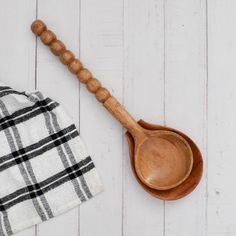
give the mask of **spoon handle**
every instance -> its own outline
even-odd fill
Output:
[[[103,104],[106,109],[125,127],[132,135],[135,139],[142,139],[146,137],[144,130],[135,120],[122,105],[118,102],[116,98],[112,96],[110,96]]]
[[[106,88],[102,87],[100,81],[92,77],[92,73],[88,69],[84,68],[80,60],[75,58],[74,54],[70,51],[66,49],[65,45],[59,40],[58,40],[56,36],[52,31],[48,30],[46,25],[43,21],[39,20],[35,20],[31,25],[31,29],[34,34],[40,37],[42,42],[46,45],[50,47],[50,49],[54,55],[58,56],[60,60],[63,64],[67,66],[71,73],[75,74],[80,81],[80,82],[84,83],[89,91],[95,94],[96,97],[99,102],[103,103],[104,107],[129,131],[135,138],[140,138],[145,136],[144,130],[125,109],[110,93]]]

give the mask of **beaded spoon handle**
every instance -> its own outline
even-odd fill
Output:
[[[48,30],[46,25],[43,21],[39,20],[35,20],[31,25],[31,29],[34,34],[40,37],[41,41],[46,45],[50,47],[51,52],[56,56],[58,56],[60,60],[63,64],[67,66],[70,72],[76,75],[80,82],[86,84],[87,89],[92,93],[94,93],[98,101],[101,102],[112,115],[117,118],[124,127],[131,133],[136,136],[143,136],[142,128],[135,120],[110,93],[106,88],[102,87],[100,81],[94,78],[91,72],[83,66],[80,60],[76,58],[72,52],[66,49],[65,45],[61,41],[57,39],[56,35],[50,30]]]
[[[41,40],[45,45],[49,46],[53,54],[59,57],[61,62],[68,67],[71,73],[75,74],[80,81],[85,84],[87,88],[90,92],[94,93],[98,101],[102,103],[105,108],[127,129],[134,139],[135,147],[135,170],[138,176],[143,183],[153,189],[164,190],[173,188],[184,182],[188,177],[192,169],[193,163],[193,154],[189,143],[180,135],[175,132],[167,130],[148,130],[139,125],[135,120],[116,99],[109,92],[106,88],[102,87],[100,82],[92,76],[92,74],[88,69],[84,68],[80,60],[76,59],[73,53],[66,49],[65,45],[60,41],[52,31],[48,30],[44,22],[37,20],[32,23],[31,28],[34,34],[40,36]]]

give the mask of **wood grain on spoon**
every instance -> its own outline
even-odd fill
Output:
[[[126,132],[126,136],[129,146],[131,166],[135,177],[138,182],[142,187],[146,191],[153,196],[160,199],[165,200],[176,200],[184,197],[192,192],[200,182],[203,172],[203,161],[201,153],[197,146],[188,136],[177,130],[167,127],[158,125],[150,124],[142,120],[138,122],[143,128],[150,130],[167,130],[172,131],[182,136],[189,144],[191,148],[193,155],[193,166],[190,174],[188,178],[184,182],[177,186],[168,190],[158,190],[151,188],[143,183],[139,178],[136,172],[135,167],[135,162],[134,158],[135,146],[134,141],[132,135],[128,132]]]
[[[82,65],[79,59],[76,59],[73,53],[66,49],[65,45],[60,41],[52,31],[48,30],[45,24],[40,20],[36,20],[31,26],[33,33],[40,37],[42,41],[45,45],[49,46],[53,54],[59,57],[61,62],[68,67],[69,71],[77,76],[80,81],[85,84],[87,88],[90,92],[94,93],[98,101],[102,103],[107,110],[127,129],[134,139],[135,145],[135,167],[140,180],[145,184],[154,189],[163,190],[169,189],[180,185],[189,175],[191,171],[193,163],[193,158],[191,149],[188,143],[179,135],[171,131],[152,131],[145,129],[138,124],[135,120],[113,96],[109,92],[106,88],[102,87],[100,81],[93,77],[92,73]]]
[[[183,182],[189,175],[191,171],[193,163],[192,153],[191,149],[185,139],[181,136],[175,133],[169,131],[159,130],[157,131],[151,131],[147,132],[150,137],[144,141],[137,146],[135,150],[135,168],[138,175],[143,181],[145,184],[154,189],[164,190],[173,188],[177,186]]]

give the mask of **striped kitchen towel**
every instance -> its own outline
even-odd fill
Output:
[[[98,193],[102,191],[102,184],[92,161],[81,139],[75,126],[60,105],[56,102],[38,92],[27,94],[16,91],[7,86],[0,84],[0,236],[11,235],[23,229],[47,220],[70,209],[91,198]]]

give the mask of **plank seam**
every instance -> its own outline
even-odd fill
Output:
[[[121,193],[122,195],[121,199],[122,203],[122,211],[121,218],[122,216],[121,223],[121,232],[122,236],[124,236],[125,235],[124,228],[125,202],[125,179],[126,181],[125,174],[125,157],[126,159],[125,153],[125,143],[124,145],[125,139],[123,134],[125,130],[122,126],[122,165],[122,189]],[[122,2],[122,103],[124,106],[125,100],[125,58],[125,48],[124,46],[125,42],[124,37],[125,39],[125,4],[124,0]]]
[[[79,25],[78,32],[78,44],[79,50],[78,54],[79,60],[81,57],[81,26],[81,1],[83,0],[79,0],[78,7],[79,7],[78,14]],[[81,108],[81,87],[79,82],[78,84],[78,97],[79,101],[78,102],[79,106],[78,111],[78,128],[80,134],[81,118],[80,120]],[[81,224],[80,217],[81,219],[80,205],[78,208],[78,236],[82,235],[81,234]]]
[[[38,60],[38,39],[35,35],[35,71],[34,86],[35,90],[37,90],[37,74],[38,64],[37,66]],[[38,19],[38,0],[35,0],[35,18]],[[35,236],[38,236],[38,228],[36,224],[35,227],[35,233],[34,231]]]
[[[163,2],[163,121],[164,127],[166,124],[166,13],[165,15],[166,11],[165,0]],[[164,200],[163,202],[163,236],[167,235],[166,234],[166,205]]]
[[[205,163],[205,179],[206,183],[205,190],[205,235],[207,235],[208,231],[208,187],[208,143],[208,118],[209,120],[208,114],[208,110],[209,102],[208,98],[209,84],[209,64],[208,66],[209,61],[208,52],[209,54],[208,46],[209,40],[208,42],[209,37],[208,32],[209,27],[208,22],[208,0],[205,1],[205,5],[206,13],[205,11],[206,23],[206,33],[205,31],[206,37],[206,53],[206,71],[205,90],[205,130],[204,134],[205,138],[205,156],[206,154]]]

